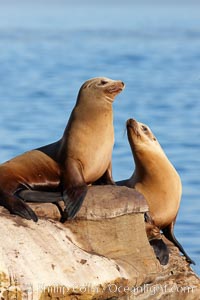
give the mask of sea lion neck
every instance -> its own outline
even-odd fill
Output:
[[[82,109],[83,111],[86,107],[88,111],[98,110],[102,108],[105,109],[107,106],[109,110],[110,110],[114,101],[114,99],[115,97],[111,95],[108,95],[101,93],[94,94],[88,95],[83,93],[78,95],[76,103],[76,107]],[[94,104],[95,102],[95,106]]]

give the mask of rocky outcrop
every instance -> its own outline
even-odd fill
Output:
[[[0,211],[1,220],[0,243],[0,296],[0,300],[15,299],[38,299],[42,300],[51,299],[68,299],[72,300],[79,299],[168,299],[199,299],[200,289],[200,281],[190,268],[185,260],[174,246],[168,242],[170,249],[170,263],[166,266],[161,266],[155,256],[146,236],[144,220],[144,214],[148,209],[145,199],[141,194],[125,187],[107,186],[95,186],[90,188],[82,207],[75,219],[64,224],[59,223],[59,213],[56,206],[52,204],[32,204],[32,207],[40,217],[39,223],[35,223],[10,214],[2,207]]]

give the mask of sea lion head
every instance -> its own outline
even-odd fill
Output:
[[[129,119],[126,123],[128,139],[132,150],[134,152],[149,152],[156,151],[156,149],[160,151],[162,150],[160,145],[156,138],[149,127],[145,124],[138,122],[134,119]]]
[[[94,101],[95,99],[100,100],[104,100],[111,103],[114,101],[115,96],[121,92],[124,89],[125,85],[121,80],[114,80],[104,77],[98,77],[87,80],[83,85],[82,85],[79,91],[78,98],[78,100],[84,101],[81,99],[85,99],[86,101],[90,101],[90,100]]]

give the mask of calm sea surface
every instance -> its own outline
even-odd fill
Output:
[[[113,1],[100,1],[99,5],[92,1],[72,1],[50,1],[32,1],[16,1],[14,5],[9,1],[0,1],[0,163],[26,151],[57,140],[61,137],[70,113],[75,103],[78,90],[83,82],[92,77],[103,76],[123,80],[126,84],[126,88],[116,99],[114,105],[115,127],[115,145],[113,153],[113,174],[115,180],[127,178],[133,173],[134,165],[125,131],[125,123],[128,118],[134,118],[149,125],[157,137],[169,158],[180,174],[183,185],[183,195],[175,229],[176,236],[190,256],[196,261],[195,271],[200,274],[200,83],[200,5],[189,1],[189,5],[175,1],[170,5],[143,4],[137,5],[135,1],[125,1],[120,5]]]

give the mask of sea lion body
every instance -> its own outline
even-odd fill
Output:
[[[67,127],[64,134],[59,152],[61,164],[65,164],[66,158],[80,162],[84,179],[87,184],[94,182],[102,176],[109,167],[111,160],[114,141],[113,114],[111,108],[111,104],[104,101],[99,101],[98,105],[91,105],[90,112],[90,116],[88,116],[88,107],[85,105],[83,100],[82,102],[78,103],[73,111]],[[102,117],[97,117],[98,113]]]
[[[15,194],[21,189],[33,189],[47,191],[45,190],[57,191],[60,181],[60,169],[58,164],[51,158],[45,154],[37,150],[33,150],[27,152],[12,159],[0,165],[0,204],[7,208],[11,213],[20,215],[22,217],[36,221],[37,221],[37,217],[35,214],[26,203],[16,197]]]
[[[120,181],[115,184],[120,185],[124,185],[128,187],[133,188],[142,193],[145,197],[149,206],[150,222],[147,221],[147,232],[150,239],[159,235],[160,230],[162,230],[165,236],[176,245],[185,256],[190,263],[194,263],[186,253],[183,248],[174,236],[174,226],[179,208],[182,194],[182,186],[180,177],[174,167],[169,160],[160,145],[156,138],[148,127],[147,125],[137,122],[136,120],[131,119],[127,121],[127,131],[128,137],[135,163],[135,169],[132,176],[129,179]]]
[[[182,186],[180,177],[174,167],[168,159],[166,155],[157,140],[154,140],[144,136],[139,138],[141,145],[132,146],[135,163],[135,170],[131,178],[120,182],[118,184],[122,184],[135,189],[142,193],[146,198],[149,205],[151,216],[155,225],[161,229],[164,228],[175,220],[180,205],[182,190]],[[129,127],[128,132],[130,145],[133,140],[130,132],[132,127]],[[138,123],[141,127],[145,124]],[[149,134],[151,130],[148,128]]]
[[[124,86],[123,82],[100,77],[91,79],[85,82],[80,89],[77,100],[62,138],[56,142],[25,153],[0,165],[0,204],[6,207],[11,213],[20,215],[20,216],[37,221],[37,216],[26,203],[17,197],[17,192],[21,189],[27,189],[50,192],[58,191],[62,194],[65,205],[65,216],[63,215],[62,221],[73,218],[79,209],[87,192],[87,185],[95,181],[102,179],[103,182],[113,184],[111,169],[111,162],[112,150],[114,142],[113,115],[112,106],[115,96],[123,90]]]
[[[52,159],[45,154],[37,150],[34,150],[26,152],[4,163],[0,166],[0,170],[1,186],[8,192],[12,192],[24,187],[30,189],[45,190],[46,185],[53,190],[58,187],[60,180],[60,173],[59,165]]]

